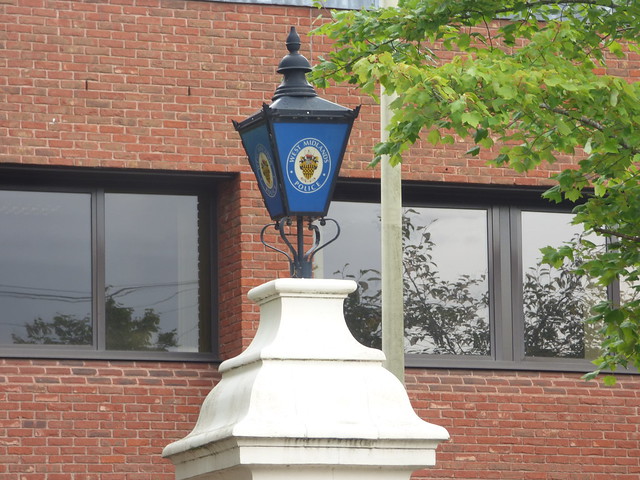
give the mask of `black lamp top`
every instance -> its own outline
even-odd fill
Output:
[[[284,96],[303,97],[315,97],[317,94],[314,89],[306,80],[306,74],[312,70],[310,63],[299,51],[301,44],[300,37],[296,31],[295,27],[291,27],[290,32],[286,40],[286,46],[289,52],[280,62],[277,71],[283,75],[283,81],[277,89],[272,99],[272,101]]]

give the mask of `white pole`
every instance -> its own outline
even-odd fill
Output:
[[[402,242],[402,219],[401,166],[391,167],[388,157],[383,157],[381,161],[381,258],[382,286],[382,348],[386,358],[385,367],[404,383],[404,324],[403,291]],[[381,140],[385,142],[388,138],[387,128],[391,116],[389,105],[393,97],[383,94],[381,98]],[[392,7],[397,6],[397,0],[381,0],[380,7]]]

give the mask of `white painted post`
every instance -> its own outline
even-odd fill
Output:
[[[248,296],[262,307],[260,325],[254,341],[242,354],[221,364],[222,379],[204,401],[197,424],[188,436],[167,446],[162,454],[176,464],[176,480],[408,480],[414,470],[434,465],[436,445],[449,438],[444,428],[423,421],[414,413],[402,383],[382,366],[384,356],[381,351],[362,346],[352,337],[345,323],[342,311],[344,298],[357,287],[355,282],[344,280],[278,279],[251,290]]]
[[[389,164],[389,159],[385,157],[381,162],[381,264],[382,320],[382,349],[386,357],[385,367],[395,375],[400,381],[404,383],[404,314],[403,291],[403,263],[401,169],[400,164],[394,167]],[[381,100],[382,119],[381,128],[385,128],[388,123],[388,103],[392,100],[387,96],[383,96]],[[389,135],[384,129],[383,140]]]
[[[381,265],[382,295],[382,349],[386,357],[385,367],[395,375],[400,381],[404,382],[404,315],[403,292],[403,268],[402,264],[403,250],[402,225],[402,184],[401,165],[390,166],[388,156],[381,159]],[[380,119],[381,141],[388,141],[388,135],[387,128],[390,122],[391,114],[389,106],[395,97],[382,93],[380,105]],[[382,8],[398,6],[397,0],[379,0]]]

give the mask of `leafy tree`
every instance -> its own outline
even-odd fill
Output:
[[[375,162],[386,154],[394,165],[402,161],[402,156],[419,139],[446,146],[461,139],[473,146],[466,153],[490,158],[493,165],[504,165],[523,172],[570,155],[576,159],[575,167],[555,175],[556,184],[544,195],[551,200],[585,200],[575,211],[575,222],[611,242],[606,252],[587,240],[545,251],[547,262],[556,267],[580,257],[584,260],[577,272],[592,277],[605,287],[618,278],[636,293],[640,288],[640,190],[638,166],[640,159],[640,84],[615,66],[639,51],[640,3],[636,0],[402,0],[397,8],[333,12],[333,20],[315,31],[334,40],[333,52],[315,68],[314,79],[319,86],[327,86],[330,80],[358,85],[364,92],[376,97],[380,84],[388,94],[395,94],[388,141],[375,146]],[[627,366],[640,367],[640,299],[630,294],[620,306],[604,302],[595,309],[593,320],[603,324],[603,355],[596,361],[598,370]]]
[[[151,350],[166,351],[170,347],[177,347],[176,329],[163,333],[160,328],[160,316],[151,308],[146,308],[142,317],[133,317],[133,308],[119,305],[111,295],[106,299],[106,346],[108,350]],[[154,342],[154,335],[158,335]]]
[[[106,349],[111,350],[133,350],[140,351],[144,350],[165,351],[172,347],[178,346],[175,329],[164,333],[160,328],[160,316],[151,309],[146,309],[142,317],[133,317],[133,308],[119,305],[112,296],[108,296],[105,304],[107,321],[106,326]],[[18,344],[80,345],[91,345],[93,341],[91,322],[89,317],[80,319],[72,315],[57,314],[48,322],[36,317],[33,322],[25,325],[26,333],[26,339],[12,333],[13,343]]]

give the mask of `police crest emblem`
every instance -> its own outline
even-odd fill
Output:
[[[257,159],[256,166],[256,175],[266,195],[273,198],[277,192],[277,186],[274,175],[273,166],[268,150],[262,144],[258,144],[256,148],[256,155]]]
[[[318,168],[318,164],[319,160],[318,156],[313,153],[308,152],[298,157],[299,167],[305,180],[310,181],[313,177],[315,172]]]
[[[328,149],[320,140],[313,138],[306,138],[296,143],[289,153],[287,160],[287,174],[289,182],[295,189],[303,193],[312,193],[321,188],[325,183],[331,169],[331,160]]]

